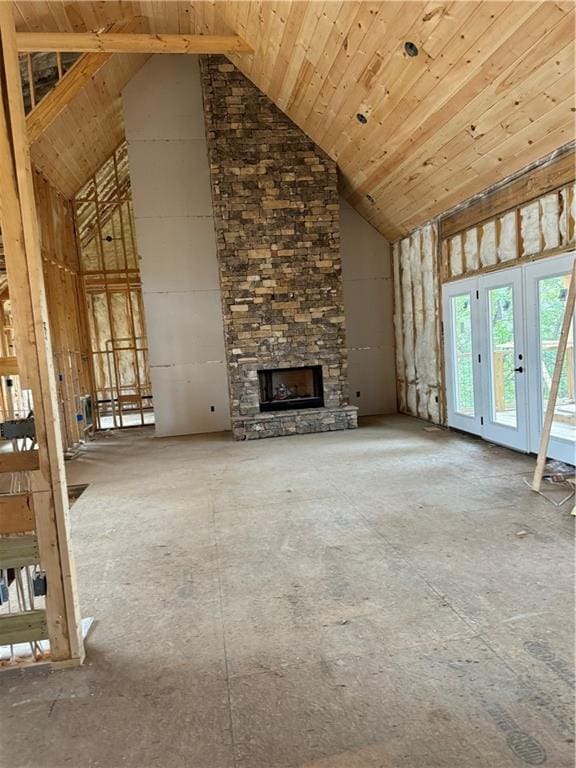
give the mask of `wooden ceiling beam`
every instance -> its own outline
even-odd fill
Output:
[[[153,54],[158,53],[203,54],[251,53],[253,49],[238,35],[198,35],[176,34],[114,33],[79,33],[19,32],[17,36],[17,44],[19,52],[75,52],[98,53],[134,53]]]

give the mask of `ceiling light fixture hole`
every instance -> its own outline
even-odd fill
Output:
[[[417,46],[411,41],[405,42],[404,47],[406,54],[411,57],[415,57],[419,55],[419,50]]]
[[[363,125],[365,125],[368,121],[367,117],[362,113],[357,113],[356,118],[359,123]]]

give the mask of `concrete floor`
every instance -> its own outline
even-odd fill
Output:
[[[526,489],[521,478],[533,470],[534,459],[455,434],[425,431],[423,423],[404,417],[368,419],[359,430],[234,444],[227,435],[156,440],[148,428],[104,434],[68,466],[70,482],[91,484],[71,510],[83,615],[96,616],[85,667],[76,670],[9,672],[0,675],[1,768],[123,768],[470,768],[503,768],[544,764],[552,768],[573,766],[573,521],[567,507],[559,511]]]

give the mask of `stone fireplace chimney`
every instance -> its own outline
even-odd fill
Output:
[[[226,59],[214,56],[201,59],[202,84],[222,301],[233,435],[241,439],[350,428],[357,426],[357,409],[347,403],[347,362],[340,251],[339,206],[336,164]],[[262,371],[299,368],[320,367],[323,391],[313,403],[305,389],[289,384],[298,380],[294,372],[270,397],[285,401],[279,409],[262,406]]]

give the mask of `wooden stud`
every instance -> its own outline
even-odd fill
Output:
[[[134,316],[132,297],[132,291],[129,278],[129,271],[126,236],[122,212],[123,205],[119,203],[118,210],[121,239],[122,254],[123,258],[126,284],[126,296],[130,326],[131,337],[130,341],[135,345],[137,340],[137,334]],[[139,403],[140,419],[141,425],[145,425],[145,417],[143,408],[142,389],[138,352],[134,348],[134,361],[133,365],[139,401],[133,401]],[[114,178],[117,190],[120,186],[116,153],[112,157],[114,172]],[[120,409],[121,411],[121,404],[119,404]]]
[[[42,240],[45,279],[50,295],[48,306],[57,369],[63,376],[58,388],[62,396],[63,424],[62,422],[64,446],[71,447],[84,437],[83,425],[76,419],[79,408],[80,396],[90,391],[85,379],[82,351],[87,345],[80,331],[80,307],[77,294],[78,262],[71,205],[61,201],[45,180],[38,175],[36,188],[39,204],[39,215],[42,222],[55,223],[47,228],[49,236]]]
[[[496,227],[496,236],[497,248],[500,244],[501,232],[501,218],[507,214],[514,213],[516,257],[503,262],[499,257],[495,264],[486,265],[471,271],[463,271],[454,275],[443,270],[441,275],[442,283],[452,282],[461,279],[465,273],[467,277],[493,272],[503,267],[507,268],[520,264],[534,261],[572,251],[574,246],[567,237],[558,247],[527,255],[523,251],[523,242],[521,230],[521,208],[525,205],[524,201],[515,206],[502,211],[498,209],[498,213],[495,219],[484,219],[476,225],[477,229],[493,221]],[[450,253],[450,242],[453,236],[462,240],[464,232],[459,232],[453,235],[445,236],[442,242],[448,244],[448,253]],[[572,187],[567,186],[558,190],[558,196],[561,201],[563,192],[568,200]],[[541,240],[543,236],[541,226],[539,233]],[[541,198],[536,198],[533,202],[540,201]],[[523,200],[521,195],[520,200]]]
[[[521,260],[524,255],[524,242],[522,234],[522,225],[521,210],[520,205],[514,209],[515,217],[516,247],[516,259]]]
[[[499,262],[493,265],[486,266],[470,272],[466,273],[465,278],[473,277],[495,272],[503,268],[507,268],[542,260],[549,257],[556,256],[572,252],[575,248],[571,247],[561,246],[561,247],[547,251],[543,253],[536,253],[529,256],[524,256],[504,262]],[[443,279],[442,284],[456,282],[463,279],[464,274],[459,274]]]
[[[34,78],[34,74],[31,53],[26,54],[28,80],[31,106],[33,109],[36,105],[36,100]]]
[[[87,248],[89,261],[82,264],[84,307],[92,348],[90,352],[95,416],[100,428],[102,416],[98,400],[103,399],[126,402],[125,394],[136,389],[138,398],[140,423],[145,423],[145,396],[150,393],[150,384],[146,345],[140,342],[145,337],[144,316],[142,309],[140,279],[135,256],[137,252],[133,229],[131,203],[129,196],[129,177],[122,179],[121,172],[126,174],[126,147],[122,143],[108,160],[80,193],[80,199],[89,198],[94,204],[92,212],[75,201],[76,236],[82,260]],[[103,337],[98,326],[102,315],[96,312],[96,300],[99,294],[103,300],[102,306],[106,311],[105,325],[109,328]],[[108,253],[103,247],[103,236],[111,232],[113,238],[110,246],[115,253]],[[129,369],[119,365],[120,355],[129,353],[132,359]],[[117,328],[126,328],[126,338],[119,338]],[[124,426],[124,416],[120,413],[118,426]],[[93,254],[97,256],[98,268],[94,269]],[[133,378],[128,378],[131,370]]]

